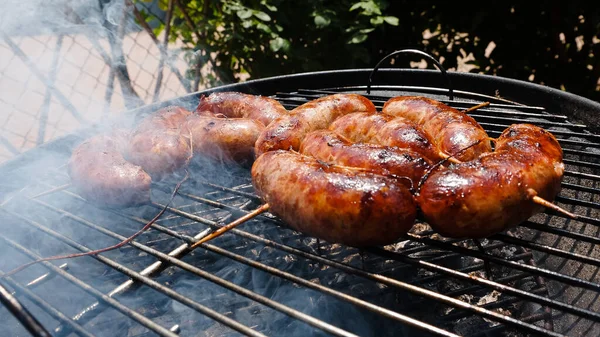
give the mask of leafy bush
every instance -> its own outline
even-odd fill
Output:
[[[467,59],[472,71],[531,81],[562,89],[600,101],[600,8],[592,2],[575,1],[563,2],[488,2],[476,4],[428,1],[341,0],[335,1],[313,0],[298,1],[268,0],[173,0],[182,7],[175,6],[170,36],[171,40],[180,39],[186,44],[191,67],[188,75],[193,79],[198,65],[211,65],[215,75],[202,77],[200,84],[210,86],[236,80],[236,74],[246,74],[255,78],[317,70],[372,67],[380,58],[393,51],[404,48],[416,48],[429,53],[440,59],[447,69],[457,68],[459,59]],[[166,9],[168,0],[158,0],[161,8]],[[400,66],[409,66],[408,60],[402,60]],[[156,28],[157,33],[164,28],[162,24]],[[185,12],[190,20],[186,21]]]

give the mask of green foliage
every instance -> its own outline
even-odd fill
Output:
[[[597,88],[600,75],[600,8],[592,3],[575,0],[567,2],[489,2],[464,6],[448,2],[423,1],[347,0],[330,1],[320,0],[291,1],[277,0],[179,0],[195,27],[191,29],[179,7],[175,6],[171,40],[184,40],[188,54],[186,58],[192,67],[188,74],[192,79],[195,75],[194,68],[208,64],[214,71],[215,76],[202,76],[200,85],[210,86],[236,81],[235,74],[247,74],[255,78],[309,71],[331,69],[372,67],[381,58],[392,51],[404,48],[416,48],[429,53],[442,60],[447,70],[458,67],[458,59],[470,55],[472,71],[532,81],[559,88],[600,101],[600,92]],[[419,61],[403,56],[398,61],[399,67],[409,67],[409,61]],[[163,10],[168,7],[168,0],[155,0]],[[154,25],[156,33],[164,30],[164,24]]]

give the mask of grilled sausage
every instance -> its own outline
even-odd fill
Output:
[[[133,206],[148,202],[150,198],[150,191],[151,177],[139,166],[126,161],[123,155],[127,146],[127,135],[120,132],[114,132],[110,134],[101,134],[88,139],[74,149],[68,165],[68,169],[73,185],[83,198],[98,205],[112,207],[122,207]]]
[[[405,177],[409,179],[408,186],[411,188],[417,184],[425,173],[433,164],[430,160],[424,159],[422,155],[416,152],[410,150],[365,143],[351,143],[342,139],[333,132],[324,130],[320,130],[309,133],[304,139],[300,148],[300,153],[311,156],[322,162],[365,169],[370,172],[385,175],[395,175],[401,177]]]
[[[395,118],[395,117],[386,114],[378,113],[356,112],[354,113],[347,114],[338,118],[330,124],[329,129],[351,141],[357,143],[377,143],[377,137],[380,131],[387,123]]]
[[[353,113],[341,117],[336,120],[330,125],[329,129],[346,138],[354,142],[363,142],[408,149],[421,154],[426,158],[432,161],[436,162],[444,158],[439,149],[432,142],[429,136],[419,128],[420,127],[410,120],[400,117],[394,117],[386,114],[374,113]]]
[[[341,243],[357,247],[391,244],[412,227],[417,211],[412,195],[404,185],[391,178],[341,167],[324,165],[313,158],[281,150],[268,152],[258,157],[252,167],[253,183],[258,194],[265,202],[269,203],[271,212],[277,215],[292,228],[327,241]]]
[[[277,101],[268,97],[245,94],[237,92],[217,92],[210,95],[201,97],[199,104],[196,109],[197,114],[201,115],[206,114],[222,115],[231,118],[248,118],[256,120],[267,126],[277,118],[287,114],[287,110]]]
[[[170,106],[162,109],[150,115],[143,119],[132,133],[126,159],[135,164],[140,166],[154,178],[161,178],[165,175],[173,172],[187,164],[191,155],[191,149],[188,134],[182,134],[180,128],[183,123],[192,113],[181,107]]]
[[[417,200],[425,219],[440,234],[450,237],[463,237],[474,238],[485,237],[512,227],[524,221],[543,208],[530,200],[535,195],[550,201],[559,193],[564,169],[561,147],[552,134],[536,126],[525,124],[517,124],[511,126],[503,132],[496,142],[496,151],[484,154],[479,158],[470,162],[463,163],[433,174],[422,185]]]
[[[470,116],[435,100],[424,97],[414,96],[393,97],[384,104],[383,112],[391,115],[404,117],[418,124],[431,138],[436,146],[446,156],[454,155],[460,161],[468,161],[476,158],[480,155],[491,151],[491,146],[488,135],[482,127]]]
[[[256,143],[256,156],[266,152],[280,149],[287,150],[292,149],[298,151],[302,140],[309,132],[329,127],[332,121],[345,114],[362,111],[369,112],[375,112],[375,107],[371,101],[361,95],[355,94],[336,94],[320,98],[301,105],[290,112],[290,114],[279,118],[269,125],[261,134]]]
[[[199,154],[227,162],[233,161],[243,165],[251,164],[254,159],[254,145],[259,135],[265,127],[261,122],[247,118],[241,118],[229,119],[194,115],[188,118],[187,122],[182,127],[182,133],[189,133],[191,136],[193,150],[194,154]]]

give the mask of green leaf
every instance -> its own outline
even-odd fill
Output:
[[[258,23],[256,26],[256,28],[262,31],[270,34],[272,31],[270,27],[262,23]]]
[[[349,11],[353,11],[359,8],[362,8],[363,4],[362,2],[358,2],[351,6]]]
[[[261,11],[255,11],[253,12],[254,16],[263,21],[269,21],[271,20],[270,16],[266,13]]]
[[[370,16],[374,14],[378,15],[382,15],[379,7],[377,3],[376,3],[372,0],[366,0],[368,1],[363,1],[356,3],[350,7],[350,11],[353,11],[359,8],[363,8],[360,14]]]
[[[159,9],[161,9],[163,11],[167,11],[168,9],[168,1],[166,0],[160,0],[159,2],[158,0],[158,5]]]
[[[368,34],[356,33],[349,42],[351,44],[358,44],[363,42],[368,38]]]
[[[253,13],[252,14],[252,10],[248,9],[240,9],[242,10],[238,10],[236,13],[239,18],[243,20],[247,19],[251,17]]]
[[[315,26],[316,24],[317,28],[323,28],[327,26],[331,23],[331,19],[330,18],[319,15],[316,15],[314,18]]]
[[[261,3],[261,5],[263,5],[269,10],[273,12],[276,12],[277,11],[277,7],[269,4],[265,1],[267,0],[262,0]]]
[[[367,29],[363,29],[359,30],[360,33],[367,34],[375,30],[375,28],[365,28]]]
[[[251,20],[245,20],[243,21],[242,22],[242,27],[246,28],[246,29],[250,28],[253,24],[253,21]]]
[[[394,26],[398,26],[399,24],[399,19],[397,17],[391,16],[386,16],[382,19],[387,23]]]
[[[370,19],[370,23],[375,26],[382,24],[384,21],[384,17],[380,16],[377,16]]]
[[[289,41],[283,38],[279,37],[276,38],[270,41],[270,49],[274,52],[276,52],[280,50],[286,51],[289,49],[290,45]]]

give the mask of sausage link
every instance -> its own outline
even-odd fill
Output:
[[[514,226],[524,221],[534,214],[541,211],[542,207],[530,200],[536,194],[551,202],[559,192],[564,170],[561,147],[552,134],[536,126],[525,124],[516,124],[506,129],[498,139],[495,152],[483,154],[478,159],[453,166],[446,170],[434,173],[423,184],[417,199],[424,217],[431,226],[441,234],[450,237],[464,237],[473,238],[486,237]]]
[[[408,189],[394,179],[375,174],[362,172],[336,166],[323,165],[314,158],[280,150],[268,152],[258,157],[252,168],[253,183],[259,196],[270,205],[270,210],[291,227],[307,234],[334,243],[341,243],[356,247],[382,245],[393,243],[410,229],[415,219],[416,209],[412,196]]]
[[[190,117],[182,127],[182,134],[189,133],[191,137],[193,150],[194,154],[199,154],[227,162],[233,161],[243,165],[251,164],[254,159],[254,145],[260,133],[264,130],[264,126],[261,122],[247,118],[243,118],[229,119],[194,115]]]
[[[354,142],[363,142],[401,148],[408,149],[421,154],[426,158],[432,161],[436,162],[444,158],[440,151],[433,143],[428,135],[420,129],[417,124],[405,118],[378,113],[352,113],[341,117],[336,120],[330,125],[329,130],[333,131],[342,136]]]
[[[384,175],[394,175],[408,178],[410,181],[407,186],[411,187],[415,186],[428,169],[432,167],[433,163],[418,153],[410,150],[365,143],[351,143],[342,139],[333,132],[324,130],[321,130],[312,132],[307,135],[302,143],[300,150],[301,154],[308,155],[326,163],[330,163],[338,165],[361,168],[373,173]]]
[[[111,207],[125,207],[138,205],[150,201],[150,191],[151,177],[139,166],[126,161],[123,154],[127,145],[127,136],[119,131],[112,134],[102,134],[89,138],[74,149],[68,164],[68,171],[75,189],[86,200],[97,205]]]
[[[330,124],[329,129],[349,140],[356,143],[376,143],[377,136],[380,131],[387,123],[396,117],[380,113],[356,112],[347,114],[338,118]]]
[[[287,150],[291,149],[298,150],[305,135],[312,131],[328,128],[332,121],[341,116],[348,113],[365,111],[366,112],[375,112],[375,107],[371,101],[361,95],[355,94],[336,94],[317,99],[306,103],[292,110],[290,114],[279,118],[269,125],[261,134],[256,143],[256,156],[266,152],[280,149]]]
[[[442,151],[445,156],[457,155],[454,157],[460,161],[467,161],[475,159],[480,155],[491,151],[491,146],[488,135],[482,127],[470,116],[433,99],[417,96],[403,96],[392,98],[384,104],[383,112],[391,115],[404,117],[418,124],[431,138],[437,147]]]
[[[181,125],[192,113],[181,107],[172,106],[164,108],[145,118],[140,123],[131,135],[130,144],[126,159],[135,164],[140,166],[154,178],[160,178],[167,174],[171,173],[186,165],[191,157],[191,151],[189,139],[186,135],[181,133]]]
[[[196,109],[197,114],[202,115],[208,113],[216,115],[221,115],[231,118],[248,118],[256,120],[262,123],[266,126],[276,119],[287,114],[287,110],[276,100],[268,97],[253,95],[236,92],[218,92],[210,94],[207,98],[206,96],[201,97],[199,104]]]

